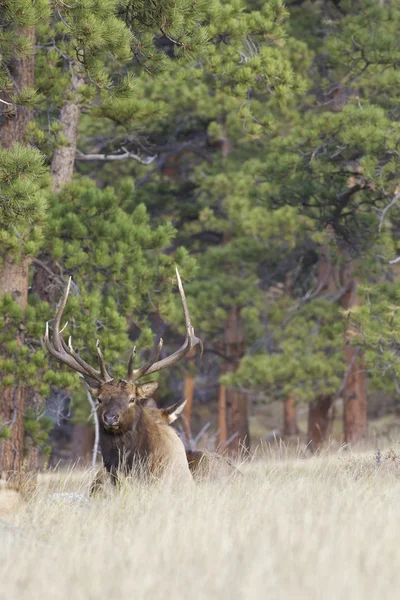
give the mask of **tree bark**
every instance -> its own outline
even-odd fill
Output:
[[[226,444],[228,439],[227,424],[226,394],[226,388],[223,384],[219,386],[218,407],[218,448],[221,452],[226,448]]]
[[[308,442],[309,446],[312,451],[317,451],[329,437],[331,430],[331,420],[330,413],[332,406],[333,399],[332,395],[320,395],[309,405],[308,422]]]
[[[75,424],[73,431],[72,448],[72,462],[80,467],[88,467],[91,463],[94,440],[94,434],[93,430],[89,425],[83,424]]]
[[[51,166],[52,185],[53,191],[58,192],[66,184],[72,182],[78,137],[78,130],[81,113],[81,106],[78,98],[79,88],[84,82],[83,75],[76,70],[72,66],[72,84],[69,92],[70,98],[61,109],[60,118],[62,133],[65,139],[65,145],[56,148],[53,154]]]
[[[297,423],[297,416],[296,411],[295,398],[293,394],[291,394],[283,401],[284,409],[284,416],[283,435],[286,437],[293,437],[298,435],[299,431]]]
[[[238,456],[241,451],[250,449],[250,440],[248,418],[248,411],[247,394],[237,389],[220,386],[218,402],[219,438],[219,445],[221,450],[225,449],[233,456]],[[235,372],[244,354],[244,332],[239,308],[233,306],[224,324],[224,330],[223,353],[226,359],[223,369],[225,373]],[[221,141],[221,150],[223,159],[227,159],[232,151],[232,144],[226,133]],[[223,240],[224,244],[228,243],[231,235],[225,231]],[[228,273],[231,268],[227,264],[225,268]]]
[[[366,440],[368,434],[366,384],[366,372],[364,366],[363,356],[358,349],[351,345],[351,331],[347,325],[345,331],[344,357],[345,369],[345,375],[342,395],[344,404],[343,417],[344,439],[346,443],[351,444],[361,443]],[[321,252],[317,288],[314,295],[318,295],[327,290],[334,294],[342,291],[340,298],[342,307],[347,310],[359,303],[357,292],[357,283],[354,277],[354,262],[347,256],[345,251],[341,251],[341,255],[345,263],[339,266],[333,266],[325,252]],[[321,429],[321,424],[317,421],[314,426],[309,422],[309,431]],[[315,415],[318,420],[318,412],[313,411],[310,405],[309,421]],[[318,404],[318,397],[315,403]]]
[[[191,423],[192,425],[192,416],[194,393],[194,388],[195,382],[194,373],[192,372],[193,366],[185,376],[184,383],[184,390],[183,394],[187,401],[183,411],[182,420],[182,427],[184,432],[186,443],[186,448],[192,449],[193,443]],[[192,349],[188,355],[189,360],[196,355],[196,349]]]
[[[2,109],[0,115],[0,138],[3,147],[9,149],[17,142],[21,143],[26,142],[27,130],[28,125],[32,118],[32,110],[25,106],[11,106],[4,109],[2,104]],[[34,85],[34,72],[35,56],[34,54],[19,58],[13,58],[9,66],[9,70],[14,86],[14,91],[18,92],[26,88],[32,88]],[[33,45],[35,40],[35,27],[30,27],[25,29],[21,29],[19,33],[26,37]],[[11,96],[2,92],[0,97],[7,102],[11,103]]]
[[[78,130],[81,114],[81,106],[79,102],[79,87],[84,84],[84,78],[77,65],[71,65],[72,73],[72,81],[70,89],[67,91],[68,99],[60,111],[60,120],[62,134],[65,139],[65,144],[54,149],[51,165],[52,191],[59,192],[64,185],[72,182],[76,153],[78,137]],[[55,271],[54,266],[51,259],[46,252],[41,252],[38,257],[43,266],[36,266],[33,278],[32,287],[35,293],[43,300],[54,304],[59,294],[59,290],[58,286],[52,284],[53,278],[49,271]]]
[[[238,456],[242,450],[248,450],[250,447],[250,439],[248,421],[248,416],[247,397],[245,393],[239,390],[232,388],[223,386],[224,390],[220,390],[219,401],[224,404],[219,408],[220,428],[222,424],[223,415],[225,412],[226,424],[226,432],[222,425],[222,430],[224,437],[226,436],[225,445],[228,452],[234,456]],[[239,308],[233,307],[230,311],[229,315],[224,324],[224,347],[223,352],[226,358],[224,369],[224,373],[231,373],[236,371],[243,356],[244,352],[244,333]],[[221,427],[220,429],[220,443],[222,442]]]
[[[16,385],[10,388],[1,388],[0,415],[0,421],[11,429],[11,439],[0,443],[0,473],[4,472],[7,478],[14,472],[20,472],[23,464],[24,436],[24,413],[25,401],[28,396],[29,390],[23,386]],[[0,270],[0,294],[10,293],[23,310],[27,308],[28,298],[28,281],[30,258],[23,258],[21,262],[15,262],[13,256],[5,256],[4,265]],[[32,111],[26,107],[16,106],[1,117],[0,124],[0,138],[3,147],[10,150],[15,143],[23,143],[27,141],[27,128],[32,116]],[[34,70],[35,58],[33,54],[20,59],[14,58],[9,65],[10,73],[16,92],[34,86]],[[35,40],[35,29],[31,27],[20,31],[20,33],[29,38],[33,44]],[[23,334],[19,333],[18,342],[23,344]],[[8,102],[11,100],[2,94],[2,98]]]
[[[367,408],[366,385],[366,372],[364,363],[363,354],[351,344],[351,330],[346,326],[344,355],[346,370],[343,393],[343,402],[344,406],[343,413],[344,438],[346,443],[355,445],[366,441],[368,433]],[[352,280],[347,291],[342,298],[342,306],[346,310],[358,304],[357,287],[355,280]]]

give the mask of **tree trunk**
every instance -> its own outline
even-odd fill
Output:
[[[346,443],[353,444],[365,441],[367,437],[367,409],[366,386],[366,373],[362,353],[351,345],[351,330],[346,326],[344,351],[345,373],[343,391],[344,408],[343,412],[344,430],[344,438]],[[341,298],[342,307],[346,310],[358,304],[359,300],[357,294],[357,284],[354,278],[354,262],[341,250],[341,255],[345,263],[338,267],[334,267],[330,262],[326,253],[321,252],[317,289],[314,294],[318,295],[327,290],[333,294],[338,293],[338,281],[343,291]],[[318,429],[322,426],[318,422],[318,410],[316,414],[317,421],[315,426],[309,423],[309,431]],[[309,419],[313,418],[314,412],[311,404],[310,408]],[[317,433],[316,440],[319,437]]]
[[[218,449],[221,451],[225,450],[227,441],[228,440],[227,423],[226,395],[226,387],[223,385],[219,385],[218,410]]]
[[[13,472],[20,472],[23,464],[24,436],[24,412],[25,400],[29,392],[24,386],[15,385],[11,388],[4,388],[0,390],[1,397],[0,406],[0,421],[10,427],[11,433],[10,439],[0,444],[0,473],[4,472],[8,478]],[[21,262],[14,262],[14,257],[7,255],[4,259],[4,264],[0,271],[0,294],[10,293],[24,311],[27,306],[28,292],[29,258],[23,258]],[[26,142],[28,124],[32,118],[32,112],[29,108],[17,106],[12,108],[0,121],[0,137],[3,148],[9,149],[16,143],[22,143]],[[20,91],[26,88],[32,88],[34,84],[34,70],[35,58],[33,54],[19,59],[13,59],[9,66],[9,71],[16,90]],[[35,37],[35,29],[31,27],[20,32],[34,43]],[[18,339],[18,343],[23,343],[23,336],[21,332]],[[7,101],[11,100],[2,94],[2,98]]]
[[[226,423],[226,448],[231,455],[238,456],[243,449],[247,451],[250,447],[250,441],[248,419],[247,397],[245,393],[237,389],[224,387],[224,390],[220,390],[219,401],[225,405],[221,406],[219,412],[221,423],[223,418],[223,414],[225,411]],[[239,307],[233,307],[224,325],[224,348],[223,352],[226,358],[224,369],[225,373],[235,372],[244,353],[244,336]],[[220,441],[222,441],[222,436],[220,433]],[[224,426],[222,430],[225,436]]]
[[[308,424],[308,442],[309,446],[312,451],[317,451],[321,446],[329,437],[331,429],[331,419],[330,414],[333,399],[332,395],[320,395],[309,405]]]
[[[73,431],[72,448],[72,462],[80,467],[88,467],[91,463],[92,454],[94,439],[94,434],[93,430],[89,425],[83,424],[75,424]]]
[[[295,398],[293,394],[291,394],[283,401],[284,409],[284,416],[283,435],[286,437],[293,437],[298,435],[299,431],[297,424],[297,418],[295,402]]]
[[[56,148],[54,152],[51,165],[52,185],[53,191],[58,192],[67,183],[72,181],[76,152],[78,136],[78,130],[81,113],[81,108],[78,98],[79,88],[84,82],[83,76],[77,71],[72,73],[72,85],[70,91],[71,99],[67,101],[61,109],[60,120],[63,135],[66,141],[65,145]]]
[[[239,390],[220,386],[218,402],[219,438],[219,445],[222,450],[226,449],[232,456],[238,456],[241,451],[250,449],[250,440],[248,420],[248,412],[247,395]],[[236,371],[244,354],[244,334],[239,307],[232,307],[224,325],[224,332],[223,353],[226,358],[223,371],[227,373]],[[226,133],[221,142],[221,148],[223,159],[227,159],[232,151],[232,144]],[[224,232],[223,244],[228,243],[231,234]],[[231,268],[227,264],[225,269],[228,273]]]
[[[186,375],[184,381],[184,390],[183,394],[187,401],[183,411],[182,420],[182,425],[185,437],[186,442],[186,446],[188,449],[192,449],[193,444],[191,424],[192,424],[192,416],[194,393],[194,388],[195,380],[194,375],[191,368],[189,372]],[[188,357],[190,359],[195,356],[196,352],[195,348],[189,352]]]
[[[366,383],[366,374],[363,355],[358,349],[351,345],[351,332],[348,326],[345,332],[345,344],[344,353],[346,372],[344,380],[343,397],[344,410],[343,408],[344,434],[345,442],[349,444],[355,444],[364,442],[367,438],[368,433],[367,410]],[[342,306],[346,310],[358,304],[359,300],[357,296],[357,284],[353,279],[342,299]]]
[[[0,136],[2,147],[9,149],[17,142],[21,143],[26,142],[27,130],[28,125],[32,118],[32,110],[25,106],[12,106],[3,111],[0,121]],[[26,88],[30,88],[34,87],[34,69],[35,59],[34,54],[19,58],[14,58],[9,65],[9,73],[14,85],[14,90],[20,91]],[[35,28],[31,27],[29,28],[20,30],[20,34],[29,39],[32,44],[35,42]],[[1,92],[0,97],[7,102],[11,100],[10,96]]]
[[[65,139],[65,145],[55,148],[52,159],[51,166],[52,188],[53,192],[59,192],[64,185],[72,182],[76,153],[78,134],[78,130],[81,114],[81,108],[78,97],[79,91],[79,87],[84,84],[84,80],[83,75],[79,72],[78,67],[72,66],[78,70],[72,72],[72,84],[70,89],[67,93],[70,99],[66,101],[60,112],[60,121],[62,133]],[[54,277],[50,274],[57,271],[50,257],[44,251],[39,255],[33,278],[32,287],[35,293],[43,300],[54,304],[59,296],[60,290],[58,285],[54,285]]]

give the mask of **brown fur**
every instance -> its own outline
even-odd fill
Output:
[[[159,478],[167,475],[192,480],[190,474],[183,444],[170,424],[183,405],[182,401],[170,409],[162,410],[145,407],[146,395],[150,395],[156,389],[157,383],[136,386],[123,380],[114,380],[103,384],[90,392],[97,397],[99,404],[97,409],[100,423],[100,445],[104,465],[111,478],[112,482],[116,483],[119,471],[127,474],[141,470],[145,474]],[[90,492],[94,493],[99,486],[99,480],[95,479]]]
[[[186,455],[189,467],[193,477],[195,480],[208,479],[213,479],[230,478],[236,476],[242,476],[241,471],[227,458],[216,453],[212,453],[204,451],[194,450],[186,450]]]

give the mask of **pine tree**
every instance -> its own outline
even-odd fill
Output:
[[[337,310],[336,318],[346,332],[341,383],[335,391],[342,394],[344,402],[344,425],[345,441],[352,443],[366,439],[366,423],[365,369],[360,348],[354,345],[354,337],[344,316],[349,310],[358,312],[357,286],[361,282],[367,282],[390,256],[391,246],[387,236],[379,233],[380,221],[397,192],[397,164],[398,124],[393,108],[397,82],[396,63],[398,52],[395,32],[398,21],[398,9],[373,2],[363,2],[356,5],[341,3],[340,10],[328,4],[329,23],[324,26],[325,35],[317,41],[314,36],[315,68],[320,70],[319,76],[313,75],[313,95],[307,95],[301,111],[292,111],[289,122],[284,123],[286,133],[270,141],[260,173],[260,180],[268,183],[271,205],[279,209],[292,207],[302,219],[310,219],[315,225],[315,231],[310,240],[314,248],[315,295],[330,285],[328,280],[320,287],[317,265],[325,251],[327,232],[333,241],[328,270],[334,278],[329,301],[336,301],[344,310],[342,317]],[[299,8],[293,15],[294,21],[303,9],[309,22],[322,23],[328,13],[316,5]],[[314,409],[321,398],[326,421],[326,392],[309,406]],[[321,415],[322,407],[314,413]],[[305,334],[304,346],[309,342]],[[325,350],[326,359],[332,359]]]
[[[78,222],[79,202],[75,203],[75,214],[61,215],[56,211],[59,201],[72,202],[73,190],[51,202],[45,215],[43,187],[58,192],[72,180],[81,114],[104,105],[116,113],[127,110],[134,97],[134,73],[144,72],[154,77],[166,70],[170,62],[158,41],[167,38],[175,48],[176,60],[181,64],[189,57],[191,61],[207,42],[206,30],[198,26],[204,14],[203,3],[180,2],[178,7],[165,3],[150,11],[147,1],[141,5],[111,0],[53,5],[43,0],[34,4],[22,0],[3,4],[1,18],[5,33],[2,42],[1,92],[7,118],[3,122],[3,147],[19,141],[29,141],[37,146],[29,152],[15,145],[3,164],[13,167],[8,172],[22,177],[11,183],[5,171],[0,182],[5,195],[1,207],[5,218],[2,239],[6,269],[19,263],[23,264],[23,280],[8,290],[9,274],[0,275],[3,292],[13,291],[25,313],[20,311],[8,295],[4,296],[2,310],[5,320],[2,337],[4,432],[12,435],[13,456],[4,461],[2,468],[7,471],[20,470],[23,456],[23,418],[24,408],[23,391],[30,389],[30,404],[37,405],[37,398],[48,393],[49,385],[71,385],[71,377],[49,375],[38,342],[44,321],[51,313],[45,300],[55,301],[67,274],[75,271],[80,261],[88,257],[93,265],[100,261],[103,266],[95,268],[91,279],[77,277],[83,303],[97,311],[104,307],[108,320],[110,357],[114,358],[126,348],[127,338],[121,333],[136,309],[142,310],[142,304],[156,284],[162,290],[171,282],[168,267],[173,259],[190,270],[193,264],[184,252],[176,251],[173,258],[160,255],[159,261],[152,265],[150,254],[155,248],[161,252],[173,236],[173,228],[167,224],[156,229],[153,236],[146,224],[146,211],[142,205],[135,208],[130,186],[130,207],[114,215],[98,237],[96,247],[83,250],[80,234],[85,227],[84,219]],[[79,192],[94,212],[122,202],[121,196],[107,190],[101,195],[84,191],[88,184],[84,183]],[[140,261],[134,266],[126,264],[126,257],[139,258],[130,249],[124,230],[145,250],[146,263]],[[34,262],[36,270],[30,302],[27,306],[29,265],[41,245],[41,252]],[[172,312],[169,294],[165,292],[157,307],[161,314]],[[34,422],[27,420],[26,434],[44,441]],[[44,178],[43,159],[37,147],[49,158],[51,178]],[[143,332],[140,340],[150,345],[149,331],[141,326],[143,314],[136,326]],[[22,362],[15,374],[10,371],[11,362],[29,357],[29,367]],[[58,217],[63,220],[63,229],[58,239],[53,237]],[[93,313],[89,309],[88,324],[82,331],[93,331]],[[96,284],[104,287],[105,305],[101,304]],[[45,216],[47,221],[43,237],[37,226]],[[71,237],[64,255],[62,239],[64,233]],[[19,333],[18,320],[23,323],[26,340]],[[111,235],[122,238],[116,246]],[[112,289],[107,280],[120,284]],[[13,393],[7,391],[11,383],[15,386]],[[131,291],[123,291],[125,280]],[[17,222],[24,235],[15,230]],[[14,416],[17,401],[17,426]],[[35,106],[35,121],[31,120]]]
[[[242,172],[243,161],[262,147],[263,135],[268,136],[273,128],[273,110],[295,91],[303,89],[301,79],[296,76],[291,66],[292,46],[281,48],[285,39],[284,22],[287,14],[280,2],[272,2],[255,11],[245,2],[213,2],[207,10],[205,23],[211,40],[195,65],[188,69],[175,65],[172,78],[162,77],[151,83],[143,77],[138,82],[136,101],[122,119],[106,108],[104,116],[114,124],[108,128],[115,143],[138,125],[137,114],[145,125],[146,136],[131,137],[131,149],[141,147],[150,156],[158,155],[149,174],[143,174],[138,183],[140,197],[144,198],[156,218],[161,214],[172,213],[179,230],[179,241],[198,256],[199,269],[194,283],[187,286],[193,317],[211,350],[224,357],[220,371],[235,371],[244,352],[246,323],[258,313],[264,294],[257,289],[258,281],[257,271],[267,234],[261,244],[254,243],[252,229],[260,215],[248,214],[251,209],[247,188],[248,176]],[[220,405],[225,397],[228,408],[220,423],[220,440],[225,443],[230,438],[230,451],[237,453],[242,445],[248,446],[247,397],[240,390],[222,386],[220,392]],[[111,171],[107,166],[102,171],[106,182]],[[223,429],[227,434],[224,441],[221,435]],[[146,120],[142,113],[147,110],[149,114]],[[113,151],[112,143],[107,150]]]
[[[0,45],[2,60],[0,66],[0,102],[1,106],[0,125],[1,147],[0,162],[0,213],[2,217],[0,283],[1,302],[9,303],[12,296],[15,305],[13,311],[19,316],[27,306],[29,265],[40,235],[36,226],[43,216],[45,201],[43,188],[44,168],[44,158],[38,150],[27,146],[28,127],[32,117],[32,111],[38,99],[34,86],[34,60],[35,26],[38,20],[48,13],[44,2],[33,3],[22,0],[2,3],[0,11],[0,22],[3,33]],[[0,470],[8,473],[21,468],[24,425],[24,408],[28,390],[12,382],[6,372],[2,377],[2,389],[0,409],[1,431],[8,441],[2,442]],[[1,347],[2,355],[6,361],[12,360],[13,350],[3,336]],[[15,332],[14,345],[24,345],[24,330],[20,327]]]

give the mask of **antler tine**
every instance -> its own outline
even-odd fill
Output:
[[[112,379],[112,378],[109,374],[106,367],[105,360],[100,347],[100,340],[97,340],[96,344],[96,348],[99,360],[100,371],[103,378],[105,382],[113,380]]]
[[[181,279],[177,268],[176,270],[177,280],[183,307],[186,326],[186,337],[182,346],[174,353],[157,362],[153,362],[139,377],[145,374],[148,375],[159,371],[174,364],[186,356],[191,349],[197,345],[199,346],[200,350],[199,356],[201,357],[203,353],[203,345],[200,339],[196,336],[195,336],[193,327],[191,323],[190,316],[184,291]]]
[[[92,378],[101,383],[103,383],[103,379],[97,371],[88,365],[72,347],[72,338],[73,337],[69,336],[68,345],[65,341],[61,335],[61,341],[64,352],[67,356],[69,356],[78,364],[79,370],[75,367],[72,367],[82,376],[88,376]]]
[[[183,286],[179,272],[176,267],[176,274],[183,307],[184,311],[186,328],[187,331],[186,340],[189,346],[188,351],[198,344],[200,349],[199,357],[202,358],[204,348],[201,340],[194,335],[194,329],[191,323],[190,316],[188,308],[185,294]]]
[[[61,351],[56,350],[50,341],[49,336],[49,324],[50,323],[46,322],[46,330],[44,338],[44,343],[47,350],[50,354],[60,362],[65,364],[83,376],[89,376],[87,370],[82,368],[80,364],[66,351],[66,346],[65,341],[61,338],[61,343],[62,347]],[[89,375],[94,378],[101,383],[102,381],[99,375],[94,373]]]
[[[53,333],[54,347],[58,352],[62,352],[60,325],[61,320],[67,301],[70,290],[72,279],[72,277],[69,277],[68,283],[66,287],[65,291],[58,308],[56,314],[53,327]]]
[[[94,379],[100,383],[104,383],[102,373],[97,371],[88,365],[72,348],[71,337],[69,340],[69,348],[62,337],[61,332],[65,329],[66,325],[60,330],[60,323],[67,301],[71,285],[72,278],[70,277],[56,314],[53,326],[53,343],[51,343],[49,333],[49,322],[46,322],[46,329],[44,339],[44,343],[49,353],[53,356],[60,362],[65,364],[78,373],[83,376],[88,376]]]
[[[133,365],[134,359],[136,355],[136,346],[134,346],[130,357],[128,365],[127,380],[130,381],[132,380],[133,372]]]
[[[82,374],[93,378],[99,382],[103,384],[106,380],[102,377],[102,374],[92,367],[82,359],[80,355],[75,351],[72,345],[72,337],[69,335],[68,346],[65,342],[63,338],[61,338],[63,347],[67,354],[73,358],[83,371],[82,370]]]
[[[136,347],[135,347],[128,365],[128,374],[127,381],[133,382],[137,380],[141,377],[145,375],[151,366],[159,359],[163,345],[163,340],[161,337],[159,341],[154,355],[146,364],[141,367],[137,369],[133,369],[133,361],[136,351]]]

